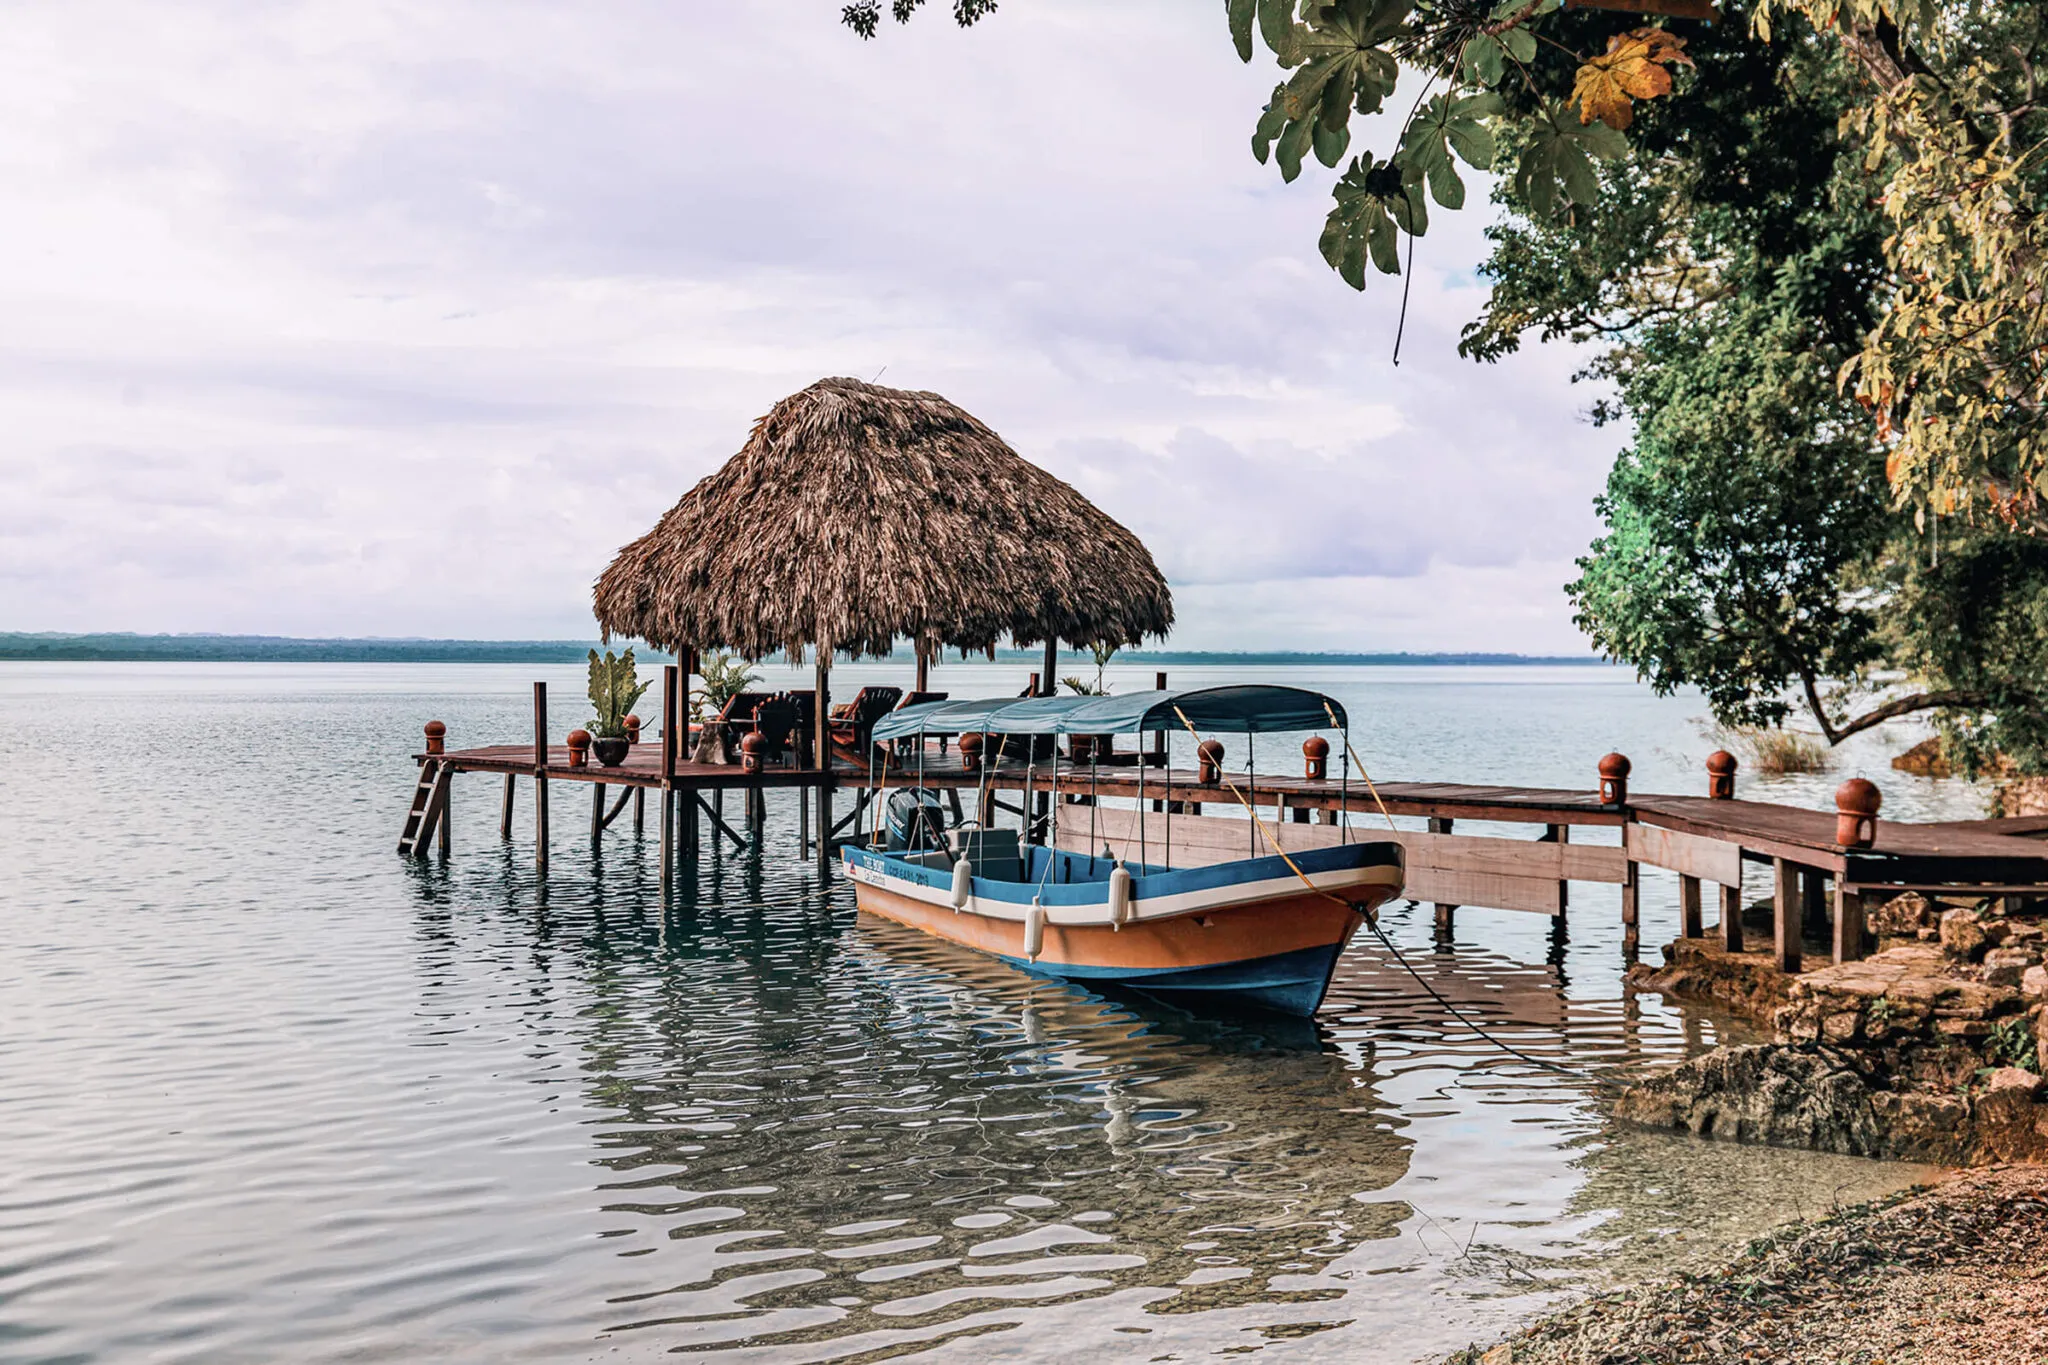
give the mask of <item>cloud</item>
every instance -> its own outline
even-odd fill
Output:
[[[837,25],[835,7],[616,5],[593,9],[506,0],[377,5],[320,2],[257,7],[105,3],[22,11],[0,56],[0,157],[16,206],[0,225],[0,416],[11,436],[0,456],[0,627],[529,636],[586,632],[589,583],[613,552],[729,453],[773,400],[827,373],[943,391],[1144,535],[1179,590],[1182,643],[1276,645],[1280,625],[1334,647],[1577,648],[1559,586],[1592,530],[1590,508],[1616,440],[1581,423],[1570,354],[1543,349],[1485,368],[1455,359],[1456,330],[1478,308],[1483,211],[1444,216],[1418,250],[1400,366],[1390,363],[1400,283],[1353,295],[1314,255],[1326,195],[1317,171],[1290,187],[1247,155],[1247,134],[1275,72],[1237,63],[1218,16],[1162,0],[1109,7],[1068,0],[1007,8],[968,34],[934,13],[863,45]]]

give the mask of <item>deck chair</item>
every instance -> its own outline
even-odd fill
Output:
[[[788,703],[793,713],[789,737],[794,766],[802,768],[813,762],[815,753],[815,690],[792,690],[777,695],[776,700]]]
[[[845,705],[837,708],[827,722],[829,738],[834,756],[862,765],[867,764],[872,746],[871,734],[875,723],[896,706],[902,697],[903,689],[892,687],[864,687]]]
[[[764,763],[782,762],[790,750],[799,725],[800,716],[797,704],[786,693],[772,697],[759,704],[754,711],[753,728],[764,740],[762,759]],[[800,767],[800,754],[791,758]]]
[[[915,705],[946,700],[950,694],[945,692],[912,690],[904,693],[902,699],[894,709],[899,710]],[[905,737],[896,741],[893,747],[898,756],[909,752],[918,741],[915,737]],[[937,734],[940,754],[946,751],[949,736]]]

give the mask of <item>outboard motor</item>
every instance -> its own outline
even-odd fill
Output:
[[[887,798],[885,808],[886,850],[894,852],[920,852],[945,848],[946,815],[939,796],[925,787],[894,790]]]

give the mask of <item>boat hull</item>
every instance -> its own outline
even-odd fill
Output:
[[[1191,892],[1137,898],[1140,914],[1122,925],[1073,921],[1104,917],[1096,908],[1071,903],[1076,886],[1053,887],[1067,904],[1050,904],[1037,956],[1027,953],[1027,924],[1013,884],[974,882],[976,889],[1003,895],[977,895],[979,909],[955,910],[939,888],[871,853],[847,850],[859,909],[1003,959],[1026,970],[1077,980],[1119,984],[1175,998],[1177,1003],[1246,1006],[1300,1016],[1312,1015],[1320,1004],[1337,960],[1367,910],[1399,893],[1402,881],[1397,847],[1392,854],[1367,855],[1360,845],[1357,866],[1317,877],[1338,884],[1329,890],[1312,890],[1291,873],[1277,879],[1256,863],[1236,885],[1213,868],[1196,875],[1207,885]],[[1141,912],[1148,901],[1183,908],[1149,918]]]

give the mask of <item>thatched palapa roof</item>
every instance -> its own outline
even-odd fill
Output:
[[[832,377],[784,399],[758,421],[740,453],[687,492],[650,532],[623,548],[594,586],[594,612],[606,634],[642,639],[659,648],[729,649],[751,658],[818,645],[857,656],[883,654],[906,636],[928,657],[942,647],[991,651],[999,641],[1133,644],[1168,631],[1174,618],[1169,589],[1149,553],[1134,535],[1061,480],[1026,461],[985,425],[940,396]]]

